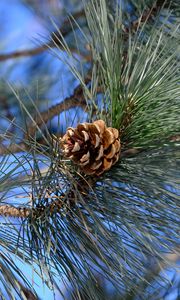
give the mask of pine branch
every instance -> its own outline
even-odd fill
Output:
[[[51,107],[46,111],[43,112],[34,118],[36,119],[36,125],[30,125],[29,123],[28,130],[23,139],[27,139],[29,137],[33,137],[37,128],[46,123],[54,117],[66,110],[77,107],[80,107],[86,111],[88,110],[86,99],[84,93],[84,91],[81,85],[80,83],[75,89],[73,93],[70,97],[66,97],[63,101]],[[17,144],[12,144],[7,147],[1,144],[0,147],[0,155],[10,154],[11,153],[15,153],[27,150],[30,148],[29,143],[23,142],[21,142]],[[87,84],[91,81],[91,79],[89,75],[85,78],[84,82]]]
[[[26,300],[40,300],[38,296],[34,294],[31,290],[26,287],[20,282],[18,282],[20,286],[20,291],[21,289],[26,298]]]
[[[26,143],[22,142],[18,143],[20,144],[12,144],[7,147],[6,147],[2,145],[0,145],[0,155],[4,155],[8,154],[15,153],[27,150],[28,149],[28,145]]]
[[[43,44],[40,46],[36,48],[23,50],[21,51],[17,51],[5,54],[0,54],[0,61],[4,61],[10,59],[15,59],[19,57],[23,57],[32,56],[36,55],[56,46],[54,42],[55,37],[58,36],[58,33],[52,33],[51,40],[47,43]],[[60,28],[61,29],[59,29],[62,34],[63,37],[67,36],[72,30],[72,28],[71,23],[73,19],[76,20],[84,16],[84,10],[80,10],[82,11],[77,12],[72,15],[72,19],[70,23],[69,17],[65,19]],[[61,45],[59,42],[59,38],[61,41],[61,37],[58,37],[58,39],[56,42],[61,49]],[[72,48],[71,47],[72,52],[76,52],[77,50],[78,49]],[[75,22],[74,22],[73,26],[75,27],[77,26]]]
[[[86,111],[87,109],[87,104],[83,88],[81,84],[79,84],[75,89],[72,95],[71,96],[66,98],[61,102],[51,107],[46,111],[45,111],[40,114],[41,115],[36,117],[36,124],[32,126],[29,126],[28,131],[28,136],[33,136],[36,130],[37,126],[40,127],[41,125],[46,123],[54,117],[58,115],[64,111],[76,107],[80,107]],[[87,76],[84,80],[85,84],[88,84],[91,80],[90,76]]]
[[[162,7],[161,5],[157,5],[157,3],[154,3],[151,8],[144,11],[140,17],[136,20],[132,22],[131,23],[130,25],[125,27],[126,34],[127,33],[132,32],[136,32],[139,26],[146,22],[147,22],[152,19],[155,15],[157,15]],[[127,37],[128,39],[128,36]]]
[[[163,153],[162,148],[151,153],[148,151],[135,155],[140,151],[136,148],[128,149],[122,153],[122,157],[137,156],[125,160],[97,180],[91,190],[92,182],[85,189],[85,179],[82,180],[71,164],[64,165],[61,156],[54,158],[53,154],[46,158],[43,152],[43,157],[23,153],[23,158],[19,161],[19,168],[7,171],[9,162],[5,160],[2,167],[3,178],[1,191],[3,190],[1,203],[4,204],[14,188],[23,188],[23,194],[32,187],[32,207],[16,207],[8,205],[0,205],[0,215],[25,219],[23,223],[23,252],[25,245],[37,254],[37,261],[44,264],[42,271],[49,266],[55,267],[55,273],[68,280],[78,288],[83,286],[86,276],[89,282],[94,277],[92,268],[101,270],[102,275],[117,283],[118,288],[123,293],[125,286],[129,289],[133,286],[135,291],[139,282],[146,272],[147,266],[146,262],[149,257],[153,257],[161,262],[163,252],[169,252],[177,246],[178,226],[178,210],[179,206],[177,192],[176,152],[169,153],[168,145]],[[136,111],[136,106],[132,107],[135,113],[141,110],[141,103],[147,103],[143,91],[145,83],[142,84],[138,91],[140,95],[136,98],[137,91],[135,90],[139,83],[139,77],[130,91],[127,87],[124,98],[119,85],[120,74],[118,62],[120,57],[117,43],[117,61],[113,50],[103,69],[109,68],[104,82],[118,84],[112,88],[112,96],[122,95],[122,99],[132,99],[140,104]],[[57,107],[53,107],[37,117],[37,124],[28,130],[29,136],[34,134],[36,129],[55,115],[59,114],[63,108],[60,102]],[[76,106],[82,101],[85,110],[87,105],[82,87],[80,85],[70,100],[66,99],[71,107],[72,103]],[[152,93],[148,98],[156,104],[161,94],[157,89],[157,95]],[[104,56],[106,59],[109,49],[115,44],[111,41],[99,50],[107,50]],[[88,299],[94,299],[96,285],[94,291],[89,290]],[[41,168],[44,160],[49,169],[43,173]],[[95,36],[95,40],[102,36],[106,36],[106,26],[104,31]],[[146,61],[140,56],[139,60],[144,67]],[[95,75],[91,84],[95,83],[95,88],[98,80]],[[26,174],[27,180],[21,182],[22,177]],[[176,133],[172,124],[171,135]],[[166,92],[166,81],[162,91]],[[171,140],[177,141],[178,137],[174,136]],[[47,192],[48,188],[53,190],[52,194]],[[149,78],[153,78],[155,72],[151,73]],[[146,49],[145,54],[150,54],[150,50]],[[139,76],[137,67],[135,78]],[[14,198],[9,200],[15,205]],[[30,172],[34,173],[32,177],[28,176]],[[24,240],[24,236],[28,236],[28,241]],[[125,77],[129,80],[128,71]],[[140,73],[143,71],[139,63]],[[113,77],[116,70],[118,76]],[[139,102],[144,96],[144,102]],[[135,133],[141,132],[136,128]],[[103,90],[103,94],[110,94]],[[12,186],[8,178],[12,179]],[[138,122],[141,117],[137,115]],[[114,64],[110,64],[114,58]],[[130,144],[135,146],[140,144]],[[130,120],[127,118],[125,123]],[[170,93],[174,92],[173,88]]]
[[[153,263],[151,263],[147,269],[147,271],[140,282],[138,287],[137,290],[138,291],[145,291],[148,286],[153,283],[159,275],[161,271],[166,269],[166,268],[175,266],[178,261],[180,258],[180,248],[178,247],[177,247],[170,252],[171,253],[164,254],[162,259],[160,261],[155,259],[154,258]],[[135,296],[134,291],[135,290],[131,290],[125,298],[124,300],[132,300],[139,295],[136,294]]]
[[[137,20],[133,21],[132,21],[130,25],[126,27],[126,31],[127,33],[132,32],[136,32],[139,26],[152,20],[158,15],[162,8],[170,8],[171,3],[172,5],[171,1],[163,0],[158,0],[151,4],[150,8],[147,8]]]
[[[0,205],[0,215],[2,216],[9,217],[22,218],[26,218],[30,215],[37,216],[41,216],[45,209],[48,209],[51,215],[54,211],[61,209],[64,203],[63,203],[61,198],[59,198],[59,200],[54,201],[50,204],[46,206],[44,205],[38,206],[35,208],[20,207],[16,207],[9,205]]]
[[[83,96],[83,91],[80,85],[75,90],[73,95],[64,99],[64,101],[56,105],[51,107],[48,111],[43,112],[40,117],[37,117],[37,126],[40,126],[48,121],[65,110],[75,107],[79,106],[86,110],[87,108],[86,102]],[[0,55],[0,62],[7,59],[14,58],[22,56],[27,56],[39,54],[41,52],[50,48],[58,46],[62,46],[59,41],[60,37],[59,38],[58,32],[52,34],[52,41],[37,48],[28,50],[19,51],[12,53]],[[146,22],[156,13],[158,13],[163,4],[162,1],[158,1],[157,3],[152,6],[152,8],[147,11],[145,11],[141,18],[131,23],[130,27],[126,27],[126,31],[129,32],[129,30],[136,30],[140,22],[141,23]],[[9,146],[11,147],[5,148],[4,146],[0,146],[0,155],[9,153],[13,153],[28,149],[27,144],[23,143]],[[72,29],[71,24],[68,17],[64,21],[60,29],[62,36],[65,37]],[[71,18],[75,20],[85,15],[84,10],[80,10],[82,11],[75,13]],[[36,130],[36,126],[30,126],[28,133],[29,136],[33,136]],[[125,121],[129,120],[129,114],[127,114],[124,120],[125,123],[128,123]],[[74,26],[77,26],[76,22],[74,22]]]
[[[66,199],[67,200],[68,198],[68,204],[69,208],[73,207],[75,203],[76,199],[76,193],[73,185],[68,192],[69,193],[65,196],[60,196],[54,195],[53,191],[48,190],[50,189],[46,189],[46,191],[45,198],[51,201],[52,202],[46,202],[42,204],[37,204],[36,207],[15,207],[12,205],[0,205],[0,215],[3,216],[19,218],[26,218],[31,215],[34,218],[42,216],[45,212],[46,211],[48,211],[48,214],[51,215],[55,212],[61,211],[60,210],[60,209],[66,206],[67,207]],[[82,194],[81,195],[85,196],[92,187],[92,186],[97,180],[98,179],[94,178],[89,177],[86,181],[86,179],[80,177],[78,181],[77,179],[76,185],[78,189],[78,192]]]

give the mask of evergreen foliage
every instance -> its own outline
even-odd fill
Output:
[[[169,285],[177,286],[167,278],[165,271],[170,267],[177,268],[176,261],[179,256],[179,225],[180,221],[179,186],[179,155],[180,107],[178,102],[180,97],[179,80],[179,35],[178,12],[176,0],[170,8],[168,1],[162,5],[157,1],[158,11],[147,14],[144,20],[143,13],[152,7],[150,1],[132,1],[135,17],[137,13],[138,20],[131,20],[131,15],[117,0],[107,4],[105,0],[91,0],[84,4],[86,26],[82,26],[70,15],[70,21],[76,50],[75,55],[55,23],[51,43],[46,43],[51,53],[62,60],[68,67],[81,86],[75,93],[75,100],[81,97],[84,112],[83,118],[90,122],[102,118],[108,125],[119,129],[122,148],[121,158],[115,166],[101,176],[95,177],[83,175],[71,161],[63,157],[58,134],[62,132],[62,124],[58,121],[56,134],[52,133],[46,121],[48,114],[40,114],[38,105],[27,90],[21,91],[9,84],[10,90],[15,97],[22,115],[21,123],[3,117],[7,122],[7,129],[2,128],[0,134],[4,151],[0,150],[0,211],[1,215],[0,238],[0,278],[3,288],[0,292],[0,297],[4,300],[7,294],[10,299],[30,299],[26,290],[31,289],[34,299],[38,299],[36,288],[28,278],[21,271],[17,261],[30,265],[42,282],[54,291],[58,291],[63,299],[87,299],[91,300],[114,299],[161,299],[169,291]],[[85,44],[90,51],[91,59],[88,63],[82,59]],[[74,120],[67,118],[66,126],[74,126]],[[51,111],[53,116],[58,114],[56,107]],[[12,134],[10,127],[19,131]],[[78,108],[73,109],[79,114]],[[31,112],[36,112],[36,118]],[[111,292],[105,286],[110,286]]]

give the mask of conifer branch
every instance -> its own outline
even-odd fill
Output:
[[[52,214],[53,212],[61,209],[63,205],[62,199],[59,197],[58,197],[59,199],[52,202],[51,204],[47,205],[40,205],[35,208],[21,207],[15,207],[12,205],[0,205],[0,216],[10,217],[19,218],[26,218],[30,215],[32,214],[34,216],[40,216],[44,211],[44,210],[48,208],[49,209],[49,213]]]
[[[59,41],[59,38],[61,41],[61,36],[60,38],[57,32],[56,33],[52,33],[51,40],[47,43],[41,45],[41,46],[31,49],[22,50],[4,54],[0,54],[0,61],[4,61],[10,59],[15,59],[21,57],[25,57],[37,55],[51,48],[57,47],[57,45],[60,49],[62,46]],[[164,1],[157,1],[156,4],[153,4],[152,8],[148,10],[146,10],[142,16],[137,20],[131,23],[130,27],[126,27],[126,33],[127,33],[131,30],[135,31],[140,23],[142,23],[150,19],[154,16],[155,13],[156,15],[164,4]],[[67,36],[72,30],[71,24],[69,20],[69,18],[66,18],[63,23],[59,30],[61,33],[63,37]],[[82,11],[77,12],[72,15],[72,19],[76,20],[80,18],[85,16],[84,10],[80,10]],[[72,53],[77,51],[77,49],[75,48],[71,48]],[[90,58],[89,54],[88,55],[84,57],[89,60]],[[74,22],[73,26],[75,27],[78,25]]]
[[[0,155],[4,155],[8,154],[15,153],[27,150],[28,149],[28,145],[26,143],[22,142],[21,142],[17,144],[12,144],[7,147],[6,147],[2,145],[0,145]]]
[[[86,111],[87,109],[87,104],[83,89],[81,84],[79,84],[75,89],[72,95],[66,98],[61,102],[51,107],[47,110],[43,112],[38,116],[36,118],[36,124],[32,126],[29,126],[28,132],[28,136],[33,136],[36,130],[37,126],[40,127],[41,125],[46,123],[54,117],[58,115],[64,111],[76,107],[80,107]],[[90,76],[87,76],[84,80],[85,84],[88,84],[91,80]]]
[[[16,207],[9,205],[1,205],[0,208],[0,215],[3,216],[11,217],[24,218],[28,216],[30,212],[30,209],[29,208],[21,207]]]
[[[162,8],[163,7],[164,7],[166,1],[159,0],[154,3],[150,9],[145,10],[141,16],[136,20],[132,22],[131,23],[129,27],[126,27],[126,31],[127,33],[131,31],[135,32],[137,29],[139,25],[151,20],[156,15],[157,15]]]
[[[24,57],[33,56],[41,53],[49,49],[50,48],[56,47],[57,44],[60,49],[61,47],[61,43],[60,45],[59,40],[61,40],[61,37],[59,37],[58,33],[52,33],[51,40],[47,43],[42,44],[41,46],[31,49],[21,50],[23,51],[17,51],[9,53],[4,54],[0,54],[0,61],[4,61],[10,59],[15,59],[20,57]],[[66,18],[62,24],[62,25],[59,30],[64,38],[66,36],[72,31],[72,28],[71,23],[73,21],[73,19],[76,20],[84,16],[84,10],[80,10],[82,11],[77,12],[72,15],[72,18],[71,22],[69,18]],[[76,52],[78,50],[74,48],[70,48],[72,52]],[[74,22],[73,26],[75,27],[77,26],[75,22]],[[54,39],[56,39],[56,43],[54,43]],[[58,36],[58,40],[57,38],[54,38]]]
[[[48,214],[51,215],[55,212],[61,211],[60,210],[64,207],[73,207],[75,203],[76,193],[75,189],[74,191],[74,186],[72,186],[69,191],[67,195],[60,195],[60,196],[52,194],[53,191],[52,191],[48,189],[46,190],[45,199],[51,200],[51,202],[47,202],[40,204],[36,205],[36,207],[24,207],[26,206],[20,207],[16,207],[12,205],[0,205],[0,216],[10,217],[21,218],[26,218],[32,215],[32,217],[38,217],[43,215],[46,209],[47,212],[48,210]],[[88,177],[88,179],[83,178],[85,177],[81,177],[77,180],[76,185],[76,189],[77,187],[78,191],[82,196],[86,196],[88,192],[92,187],[95,183],[97,179],[94,177]],[[66,202],[67,198],[68,200],[68,205]]]

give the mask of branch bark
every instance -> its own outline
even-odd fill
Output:
[[[152,4],[151,8],[145,10],[141,16],[136,20],[132,22],[131,23],[129,27],[126,27],[126,31],[127,33],[131,31],[135,32],[138,29],[139,25],[151,20],[155,16],[157,16],[160,11],[163,7],[166,8],[170,6],[170,1],[158,0],[153,3],[155,4]]]
[[[15,153],[23,151],[26,151],[28,148],[27,144],[23,142],[18,143],[20,144],[11,144],[10,146],[6,147],[2,145],[0,145],[0,155],[4,155],[8,154]]]
[[[73,94],[69,97],[65,98],[62,102],[58,103],[58,104],[51,107],[46,111],[42,112],[41,115],[36,117],[36,124],[28,128],[28,136],[33,136],[36,130],[37,126],[39,127],[44,124],[46,123],[54,117],[58,115],[64,111],[76,107],[80,107],[86,111],[87,107],[87,104],[82,86],[79,84],[75,89]],[[87,76],[84,81],[87,85],[91,80],[92,79],[88,76]]]
[[[51,107],[46,111],[42,112],[40,115],[35,118],[36,120],[36,124],[34,125],[29,125],[27,135],[26,133],[25,139],[28,137],[33,137],[37,128],[46,123],[53,118],[53,117],[58,115],[64,111],[75,107],[80,107],[86,111],[87,109],[87,105],[82,86],[79,84],[75,89],[73,94],[71,96],[66,98],[61,102],[56,105]],[[11,144],[10,146],[6,147],[4,145],[0,144],[0,155],[15,153],[28,150],[29,148],[28,144],[24,142],[21,142],[17,144]],[[88,84],[91,80],[90,76],[85,77],[85,83]]]
[[[62,39],[57,31],[51,34],[51,40],[47,43],[41,45],[41,46],[31,49],[22,50],[4,54],[0,54],[0,61],[4,61],[10,59],[16,59],[14,58],[33,56],[43,52],[49,49],[49,48],[53,48],[57,47],[61,48],[61,45],[59,41],[63,40]],[[165,1],[158,0],[155,5],[154,3],[151,9],[145,11],[141,17],[137,20],[131,23],[130,27],[126,27],[126,32],[128,32],[131,30],[135,31],[140,23],[147,21],[153,17],[153,16],[159,12],[160,8],[164,5]],[[63,37],[67,36],[72,30],[71,22],[74,20],[77,20],[82,17],[85,17],[85,13],[83,9],[80,11],[73,14],[70,22],[69,18],[66,18],[59,29]],[[77,25],[74,21],[73,27],[77,27]],[[76,52],[76,49],[70,49],[74,52]],[[91,58],[87,55],[87,59]]]
[[[86,178],[81,177],[76,181],[75,185],[73,184],[66,195],[55,195],[53,190],[47,188],[46,191],[44,198],[46,200],[52,200],[49,203],[45,201],[41,204],[39,204],[35,207],[15,207],[12,205],[0,205],[0,216],[20,218],[26,218],[30,216],[34,217],[38,217],[43,215],[44,211],[48,211],[50,216],[51,215],[55,212],[61,211],[59,210],[64,207],[68,207],[72,208],[75,204],[76,200],[76,188],[80,194],[81,193],[82,196],[86,196],[88,192],[92,187],[98,179],[94,177],[90,177]],[[68,204],[67,202],[68,199]]]
[[[44,210],[48,208],[50,213],[50,215],[54,211],[60,210],[63,206],[64,203],[60,197],[59,198],[48,205],[44,206],[37,206],[36,208],[20,207],[16,207],[9,205],[0,205],[0,214],[1,216],[19,218],[26,218],[31,214],[35,216],[40,216]]]
[[[17,51],[5,54],[0,54],[0,61],[5,61],[9,59],[13,59],[21,57],[33,56],[43,52],[44,51],[49,50],[47,49],[56,47],[57,44],[60,49],[61,47],[60,41],[62,40],[62,39],[58,32],[52,33],[51,40],[47,43],[45,43],[38,47],[32,49],[28,49],[20,51]],[[72,15],[71,22],[69,18],[66,18],[59,29],[59,32],[61,32],[62,36],[65,37],[72,31],[72,27],[71,23],[72,23],[74,28],[78,26],[77,25],[75,22],[73,23],[73,20],[77,20],[81,17],[84,17],[85,15],[84,10],[80,10],[82,11],[77,12]],[[73,47],[72,51],[76,51],[75,50]]]
[[[28,217],[29,214],[31,210],[30,208],[16,207],[9,205],[1,205],[0,208],[0,215],[3,216],[22,218]]]

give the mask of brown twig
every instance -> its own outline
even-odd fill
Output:
[[[51,193],[48,192],[48,188],[45,197],[46,199],[50,199],[51,201],[51,203],[47,203],[39,205],[38,205],[35,207],[21,207],[23,206],[16,207],[12,205],[4,204],[5,205],[0,205],[0,216],[17,218],[21,218],[23,219],[28,217],[31,216],[35,218],[36,217],[42,216],[46,209],[48,211],[50,215],[54,213],[53,212],[58,211],[65,205],[64,198],[64,196],[55,196],[57,195],[51,196]],[[68,195],[70,199],[69,199],[71,202],[72,193],[71,189]]]
[[[53,34],[52,32],[51,40],[47,43],[41,45],[41,46],[31,49],[29,49],[18,51],[13,52],[5,54],[0,54],[0,61],[3,61],[20,57],[24,57],[36,55],[51,48],[54,48],[58,46],[60,48],[62,47],[60,41],[61,43],[62,39],[58,32],[54,32]],[[124,29],[127,34],[130,30],[134,31],[138,28],[139,24],[149,20],[150,19],[156,14],[159,12],[159,11],[163,6],[165,2],[166,1],[158,0],[155,5],[154,3],[151,9],[145,11],[141,17],[137,20],[131,23],[132,24]],[[77,23],[72,21],[85,16],[85,14],[84,10],[81,10],[81,11],[74,13],[71,18],[71,22],[69,18],[66,18],[62,24],[59,30],[64,38],[67,35],[72,31],[72,27],[71,23],[72,22],[73,22],[73,28],[77,27]],[[88,55],[84,57],[88,59],[89,60],[91,56]],[[73,47],[72,51],[77,51]]]
[[[44,198],[51,200],[51,202],[49,203],[43,203],[34,207],[16,207],[12,205],[0,205],[0,216],[19,218],[26,218],[30,216],[35,217],[33,218],[42,216],[45,211],[48,211],[49,215],[51,215],[55,212],[60,211],[63,207],[67,207],[66,199],[67,200],[68,198],[68,207],[72,207],[75,203],[75,195],[74,186],[72,186],[69,191],[67,195],[59,195],[61,196],[52,195],[53,191],[52,191],[48,189],[47,188],[46,193]],[[96,178],[88,178],[88,180],[83,179],[85,178],[81,178],[76,182],[78,190],[83,196],[86,195],[90,187],[96,182]]]
[[[85,97],[83,88],[81,84],[79,84],[75,89],[72,95],[71,96],[66,98],[61,102],[51,107],[46,111],[42,112],[39,116],[36,117],[36,124],[32,126],[29,126],[27,135],[33,137],[37,128],[46,123],[54,117],[58,115],[64,111],[76,107],[80,107],[84,109],[86,112],[87,107],[87,103]],[[84,80],[85,84],[88,84],[91,80],[90,76],[88,75]]]
[[[73,94],[69,97],[66,98],[61,102],[54,106],[53,106],[46,111],[42,112],[40,115],[35,118],[36,120],[36,124],[34,125],[29,125],[27,134],[25,138],[29,137],[33,137],[37,128],[46,123],[50,120],[55,116],[58,115],[64,111],[75,107],[80,107],[85,110],[87,109],[87,105],[84,94],[83,89],[81,85],[78,85],[75,89]],[[25,142],[21,142],[18,144],[11,144],[10,146],[6,147],[4,145],[0,144],[0,155],[14,153],[27,150],[30,147]],[[84,81],[87,85],[91,80],[90,76],[87,76]]]
[[[52,32],[51,40],[47,43],[43,44],[40,46],[32,49],[28,49],[20,51],[17,51],[5,54],[0,54],[0,61],[4,61],[10,59],[14,59],[20,57],[24,57],[36,55],[43,52],[44,51],[57,46],[60,48],[62,47],[61,43],[62,39],[58,32],[54,32],[53,34]],[[71,23],[74,20],[76,20],[85,15],[84,12],[84,10],[80,10],[82,11],[77,12],[72,15],[71,22],[69,18],[66,18],[62,24],[62,25],[59,30],[64,38],[66,36],[72,31],[72,27]],[[74,28],[78,26],[77,25],[74,21],[73,26]],[[72,51],[76,51],[75,50],[73,47]]]
[[[26,288],[27,287],[23,287],[23,285],[21,285],[21,289],[23,292],[27,300],[41,300],[36,296],[35,296],[31,290]]]
[[[128,25],[125,29],[126,33],[138,31],[137,30],[139,26],[139,25],[151,20],[154,16],[158,14],[163,7],[169,7],[169,3],[168,5],[167,1],[161,0],[157,0],[151,7],[151,8],[145,10],[141,16],[136,20],[132,22],[131,23],[129,27]]]
[[[26,143],[22,142],[18,144],[12,144],[7,147],[6,147],[2,145],[0,145],[0,155],[4,155],[8,154],[15,153],[27,150],[28,147]]]
[[[61,198],[59,196],[59,198],[48,205],[44,206],[45,205],[37,206],[36,208],[20,207],[16,207],[12,205],[0,205],[0,215],[3,216],[8,217],[23,218],[27,218],[30,214],[38,216],[41,215],[44,210],[48,208],[50,213],[52,214],[53,212],[61,209],[63,205],[63,202]]]
[[[26,140],[33,138],[38,127],[43,126],[41,125],[45,124],[54,117],[58,115],[64,111],[76,107],[80,107],[85,110],[84,111],[88,110],[86,99],[84,94],[84,90],[81,84],[79,84],[75,89],[72,95],[66,98],[61,102],[51,107],[47,110],[43,112],[36,116],[35,117],[35,124],[31,125],[29,123],[28,127],[28,130],[24,137],[25,141]],[[0,144],[0,155],[14,153],[27,150],[29,149],[29,145],[25,142],[21,142],[17,144],[11,144],[10,146],[6,147],[4,145]],[[84,82],[86,85],[91,82],[91,76],[89,73],[84,80]],[[96,92],[100,94],[103,90],[102,86],[98,86]],[[95,110],[92,112],[95,113]]]
[[[28,216],[31,211],[31,209],[22,207],[16,207],[9,205],[1,205],[0,208],[0,215],[2,216],[6,216],[4,217],[8,216],[13,217],[24,218]]]
[[[0,54],[0,61],[4,61],[10,59],[14,59],[14,58],[30,56],[36,55],[48,49],[50,45],[49,46],[49,42],[48,44],[44,44],[36,48],[30,49],[19,51],[9,53],[5,54]]]

